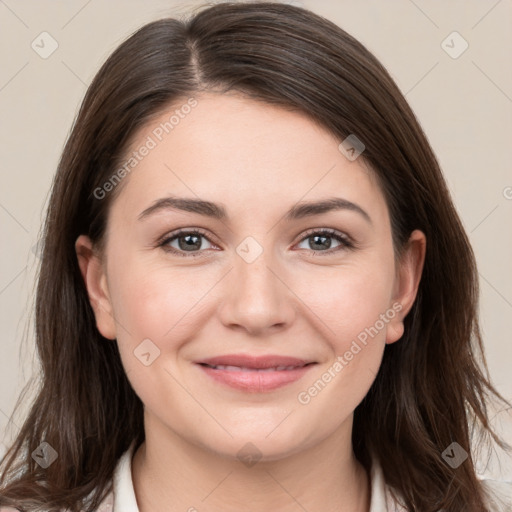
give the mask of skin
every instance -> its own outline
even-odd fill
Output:
[[[104,250],[101,254],[84,234],[76,240],[76,252],[100,333],[118,343],[127,378],[144,404],[146,440],[133,457],[132,478],[140,511],[263,511],[368,511],[370,506],[369,476],[354,455],[351,442],[353,412],[371,387],[387,344],[397,342],[403,334],[403,321],[415,299],[424,261],[426,242],[423,232],[414,231],[401,261],[395,261],[388,208],[374,175],[361,158],[350,161],[337,149],[340,141],[305,115],[257,102],[241,95],[208,93],[196,97],[198,104],[125,178],[110,209]],[[198,359],[233,353],[288,355],[318,363],[302,379],[268,393],[237,391],[213,380],[195,364]],[[310,388],[350,347],[352,342],[398,302],[402,308],[307,405],[298,401],[298,394]],[[138,221],[138,215],[158,199],[170,195],[220,202],[229,215],[223,220],[167,208]],[[336,210],[288,222],[286,212],[299,202],[318,200],[336,195],[359,205],[370,216],[371,224],[358,211]],[[175,255],[157,246],[157,239],[180,228],[201,228],[207,233],[193,258],[175,239],[167,244],[186,256]],[[332,237],[330,247],[320,248],[306,231],[331,228],[354,239],[358,247],[349,250]],[[133,354],[138,345],[149,337],[161,354],[147,367]],[[264,251],[250,264],[236,250],[247,236],[253,237]],[[140,147],[158,124],[168,119],[175,104],[137,134],[132,149]],[[237,458],[238,451],[250,441],[262,456],[251,468]]]

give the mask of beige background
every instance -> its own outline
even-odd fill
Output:
[[[512,400],[512,347],[510,332],[512,312],[512,70],[511,63],[512,33],[512,2],[508,0],[413,0],[360,1],[352,0],[289,1],[307,7],[332,20],[364,43],[386,66],[416,113],[439,159],[477,256],[481,279],[481,314],[488,361],[493,381],[506,398]],[[38,261],[35,246],[51,182],[61,150],[85,90],[103,61],[126,36],[146,22],[165,16],[183,15],[203,2],[100,0],[0,0],[0,133],[1,177],[0,200],[1,257],[0,262],[0,432],[4,432],[18,393],[31,374],[33,363],[33,341],[27,325],[32,305],[35,272]],[[57,50],[45,60],[30,46],[46,30],[58,44]],[[459,57],[453,59],[444,49],[456,55],[463,47],[465,39],[469,46]],[[11,423],[11,436],[18,427]],[[456,30],[464,40],[452,35]]]

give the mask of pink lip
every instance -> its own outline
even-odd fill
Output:
[[[254,356],[243,354],[230,354],[196,361],[201,364],[235,366],[246,368],[261,369],[283,366],[303,366],[314,361],[309,361],[293,357],[274,355],[273,354],[262,356]]]
[[[219,356],[197,362],[198,366],[209,376],[215,380],[231,387],[249,392],[264,392],[273,390],[300,379],[315,363],[292,357],[274,355],[262,356],[250,356],[242,354],[232,354],[234,355]],[[210,367],[219,365],[224,366],[238,367],[238,369],[233,368],[227,369]],[[284,367],[293,367],[293,369],[268,370],[271,368]]]

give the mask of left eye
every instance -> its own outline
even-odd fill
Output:
[[[308,242],[309,247],[305,248],[317,252],[330,253],[345,248],[350,248],[354,246],[345,235],[330,231],[317,231],[313,232],[310,232],[307,236],[302,239],[300,243]],[[332,248],[332,238],[338,242],[338,246]]]

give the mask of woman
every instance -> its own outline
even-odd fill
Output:
[[[37,344],[43,371],[42,387],[26,421],[2,463],[0,505],[26,510],[112,510],[116,512],[200,510],[475,511],[505,510],[512,493],[475,475],[472,428],[507,447],[490,428],[485,401],[492,396],[503,401],[476,360],[483,348],[477,318],[477,275],[474,257],[434,155],[414,115],[388,73],[362,45],[334,24],[302,8],[270,3],[216,5],[183,22],[167,18],[144,26],[111,54],[89,88],[59,164],[47,217],[36,311]]]

